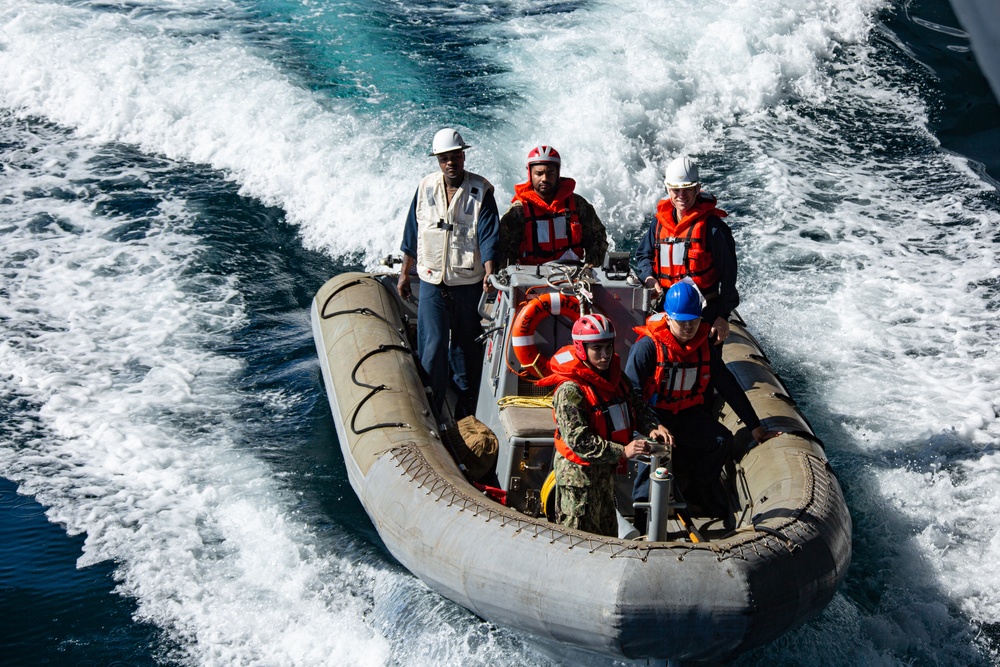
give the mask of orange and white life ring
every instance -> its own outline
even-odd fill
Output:
[[[523,306],[515,316],[511,338],[512,345],[516,358],[523,368],[528,369],[538,378],[548,375],[548,358],[541,355],[535,341],[535,332],[541,322],[550,315],[563,315],[575,322],[580,316],[580,301],[574,296],[549,291],[533,299]]]

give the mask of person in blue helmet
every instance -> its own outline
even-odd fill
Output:
[[[717,391],[750,430],[754,439],[760,443],[769,437],[737,380],[722,361],[721,348],[709,342],[710,324],[702,320],[702,300],[698,289],[690,282],[678,282],[667,290],[662,311],[648,318],[644,326],[634,328],[640,337],[632,347],[626,364],[625,373],[673,436],[673,473],[688,502],[709,510],[714,509],[712,489],[733,446],[733,437],[727,428],[718,422],[712,412],[713,392]],[[646,501],[649,493],[649,465],[640,464],[632,499]]]

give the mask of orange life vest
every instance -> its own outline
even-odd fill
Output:
[[[665,290],[689,275],[702,292],[708,297],[717,289],[718,272],[708,245],[708,218],[713,215],[723,219],[727,213],[716,207],[715,196],[701,193],[693,206],[678,222],[674,220],[675,209],[671,199],[661,200],[658,204],[656,216],[657,231],[654,252],[654,274]]]
[[[655,372],[645,380],[642,390],[643,399],[654,408],[675,413],[705,402],[705,398],[711,378],[711,353],[708,338],[711,326],[703,321],[693,338],[685,344],[681,344],[669,330],[665,313],[659,313],[648,318],[644,327],[635,327],[634,331],[653,340],[656,345],[657,362]]]
[[[573,381],[581,387],[588,405],[588,424],[593,432],[601,438],[625,445],[631,442],[637,418],[627,399],[628,387],[621,371],[620,358],[616,353],[613,357],[606,378],[597,373],[576,356],[573,345],[569,345],[560,349],[550,360],[552,374],[538,381],[538,386],[557,386],[566,381]],[[554,438],[556,450],[571,462],[584,466],[590,465],[576,454],[561,437],[557,425]]]
[[[512,201],[522,203],[525,227],[519,251],[519,263],[525,265],[535,265],[559,259],[582,259],[584,255],[582,225],[580,221],[574,193],[575,183],[574,179],[562,178],[559,183],[555,197],[551,203],[545,202],[533,189],[530,181],[515,185],[515,195]]]

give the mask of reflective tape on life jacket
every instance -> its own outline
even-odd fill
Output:
[[[519,310],[515,317],[512,329],[511,342],[515,356],[522,367],[529,370],[538,378],[544,377],[549,374],[549,359],[540,354],[536,341],[535,333],[540,323],[549,316],[562,315],[575,322],[580,316],[580,302],[575,296],[562,294],[558,292],[549,292],[532,299]]]
[[[690,277],[708,299],[716,293],[718,281],[718,271],[708,244],[709,216],[726,217],[727,213],[715,207],[715,198],[703,194],[679,221],[674,220],[675,209],[671,200],[660,200],[656,216],[656,239],[654,272],[661,285],[666,289],[686,277]]]
[[[709,324],[703,322],[694,338],[701,340],[698,344],[685,348],[676,343],[668,329],[663,335],[653,335],[652,339],[656,345],[657,361],[655,372],[647,378],[643,387],[643,397],[653,408],[677,413],[685,409],[704,403],[711,377],[711,354],[708,339]],[[665,336],[671,336],[668,340]]]
[[[416,271],[422,281],[433,284],[462,285],[473,284],[483,280],[484,270],[478,242],[478,226],[484,200],[492,187],[488,180],[471,172],[465,172],[465,177],[449,204],[443,174],[438,171],[423,178],[417,188],[415,214],[417,225]]]
[[[594,388],[587,383],[578,379],[574,381],[581,387],[588,405],[587,412],[589,426],[594,433],[603,439],[626,445],[631,441],[635,420],[635,416],[627,400],[627,390],[623,378],[619,383],[616,392],[613,396],[602,398]],[[561,437],[557,426],[554,439],[556,450],[569,461],[582,466],[586,466],[590,463],[585,461],[571,449]]]
[[[575,182],[570,179],[563,179],[560,184],[557,199],[550,204],[545,204],[531,188],[529,183],[518,184],[514,200],[522,203],[525,228],[519,251],[519,263],[527,265],[535,265],[559,259],[580,259],[584,257],[583,238],[583,231],[574,191]]]

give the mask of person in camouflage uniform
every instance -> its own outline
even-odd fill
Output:
[[[527,164],[529,180],[516,185],[511,207],[500,220],[497,254],[501,267],[514,264],[535,265],[554,260],[583,260],[594,266],[602,265],[608,249],[607,233],[593,206],[575,191],[574,179],[560,177],[561,159],[557,151],[550,146],[538,146],[529,153]]]
[[[617,522],[614,503],[616,471],[621,460],[650,453],[649,443],[644,439],[631,440],[633,431],[648,433],[650,438],[670,443],[673,439],[622,373],[620,358],[614,352],[614,326],[603,315],[586,315],[577,320],[573,328],[573,344],[560,349],[549,363],[552,374],[539,381],[540,386],[557,386],[553,401],[553,410],[556,423],[554,469],[556,478],[555,497],[556,519],[561,525],[607,536],[617,536]]]

